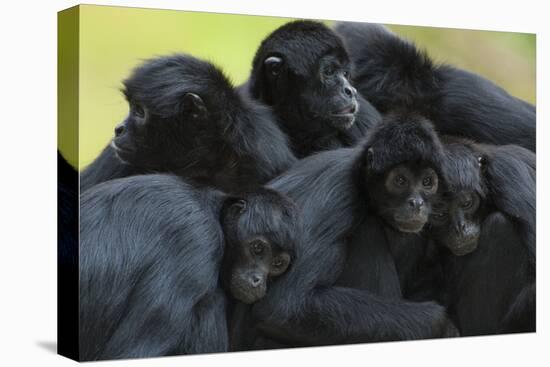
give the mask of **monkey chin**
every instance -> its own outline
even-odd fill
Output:
[[[354,125],[356,118],[356,114],[354,113],[350,113],[346,114],[337,114],[331,115],[331,123],[334,128],[338,130],[344,131],[349,129]]]
[[[478,245],[478,236],[470,236],[469,238],[465,238],[461,237],[461,238],[456,240],[455,243],[447,245],[448,249],[456,256],[463,256],[468,254],[472,252],[477,249]]]
[[[121,148],[112,141],[111,146],[114,151],[116,157],[120,162],[124,164],[131,165],[131,157],[133,157],[134,153],[134,152],[128,149]]]

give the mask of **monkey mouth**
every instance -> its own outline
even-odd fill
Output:
[[[118,145],[113,139],[111,142],[111,147],[117,152],[123,152],[132,153],[132,150],[124,147],[120,145]]]
[[[401,232],[408,233],[417,233],[421,231],[427,221],[419,219],[405,220],[401,220],[396,218],[394,222],[394,227]]]
[[[347,115],[353,115],[356,113],[357,109],[357,105],[354,103],[353,103],[349,105],[340,110],[339,110],[332,114],[336,116]]]
[[[118,159],[122,161],[124,163],[129,163],[129,162],[135,153],[133,150],[122,147],[118,145],[113,141],[111,143],[111,147],[112,147]]]
[[[357,103],[352,103],[332,113],[331,115],[338,118],[349,118],[353,117],[354,119],[356,112],[357,114],[358,107]]]

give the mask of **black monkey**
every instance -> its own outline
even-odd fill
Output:
[[[229,191],[238,191],[267,181],[288,168],[295,160],[287,144],[286,137],[273,122],[269,109],[238,93],[221,71],[212,64],[187,55],[176,55],[149,60],[139,67],[124,83],[124,93],[129,105],[129,113],[125,120],[115,128],[115,136],[102,153],[81,175],[81,191],[85,190],[95,184],[111,179],[152,172],[168,172]]]
[[[481,223],[490,212],[488,205],[488,197],[489,191],[481,172],[484,158],[474,142],[465,139],[448,136],[443,136],[442,140],[444,144],[446,153],[445,163],[447,175],[441,185],[437,195],[430,218],[428,229],[429,237],[436,239],[439,245],[443,245],[452,253],[457,256],[462,256],[474,251],[477,247],[481,228]]]
[[[416,48],[414,44],[398,37],[382,25],[363,23],[343,22],[336,25],[335,30],[343,38],[355,67],[353,74],[353,83],[362,95],[378,109],[381,113],[385,113],[397,107],[412,107],[433,121],[440,132],[451,135],[456,135],[491,144],[517,144],[535,152],[536,142],[536,111],[534,106],[510,95],[492,82],[480,76],[449,65],[435,65],[426,53]]]
[[[498,146],[474,143],[468,140],[452,137],[443,137],[446,152],[445,169],[448,174],[442,193],[437,194],[441,197],[444,211],[442,219],[446,221],[452,219],[455,226],[459,228],[469,223],[482,221],[484,217],[495,211],[499,211],[512,221],[530,258],[534,261],[536,253],[536,157],[534,153],[524,148],[513,145]],[[460,233],[456,239],[448,238],[444,241],[450,249],[460,255],[464,255],[459,247],[466,239],[475,240],[475,237],[467,236],[470,231],[476,232],[476,228],[470,228],[464,233]],[[450,218],[445,215],[451,210],[463,209],[467,223],[461,223],[462,217],[456,218]],[[431,219],[438,220],[437,211]]]
[[[516,332],[535,331],[535,301],[536,297],[535,276],[535,207],[536,171],[535,154],[526,149],[516,146],[500,146],[480,145],[459,139],[448,138],[445,145],[448,152],[447,170],[450,174],[431,215],[428,236],[445,249],[442,253],[443,276],[445,280],[443,298],[463,335],[477,335]]]
[[[296,249],[292,268],[270,290],[269,294],[253,306],[253,315],[258,318],[258,330],[270,338],[293,345],[320,345],[405,339],[414,339],[455,335],[443,307],[431,302],[415,303],[402,300],[393,260],[385,242],[384,228],[389,226],[408,231],[419,231],[427,218],[430,200],[437,185],[437,177],[432,167],[437,167],[442,153],[441,145],[429,122],[414,116],[388,116],[385,121],[376,126],[363,146],[323,152],[304,159],[284,174],[271,182],[269,186],[289,196],[299,206],[303,216],[302,236]],[[349,284],[341,279],[347,271],[348,248],[351,243],[361,243],[365,250],[362,254],[364,262],[356,273],[364,277]],[[403,169],[411,179],[410,190],[388,195],[378,191],[377,180],[388,183],[388,173],[393,176]],[[391,213],[384,212],[384,204],[374,196],[383,195],[391,204]],[[390,185],[401,180],[389,180]]]
[[[436,199],[440,180],[445,176],[444,161],[444,150],[431,122],[414,113],[401,111],[385,114],[384,123],[390,126],[374,132],[361,163],[364,172],[364,185],[367,189],[367,196],[372,212],[383,220],[383,232],[388,249],[394,264],[401,292],[401,296],[408,300],[418,301],[433,300],[429,296],[431,292],[419,292],[421,285],[431,280],[433,273],[420,268],[419,259],[429,256],[426,240],[419,235],[427,223],[431,210],[432,202]]]
[[[294,236],[297,213],[294,203],[273,190],[260,188],[239,196],[230,196],[208,188],[196,189],[175,176],[156,174],[136,176],[112,180],[95,186],[81,195],[80,260],[80,360],[130,358],[227,351],[229,346],[226,311],[227,300],[224,288],[240,301],[248,303],[255,302],[265,295],[269,280],[285,272],[293,256]],[[226,287],[220,283],[220,268],[226,269]]]
[[[380,113],[359,95],[350,83],[350,61],[342,43],[332,30],[321,23],[310,21],[295,21],[286,24],[276,30],[264,39],[254,58],[250,80],[242,88],[246,89],[252,97],[265,103],[272,107],[280,126],[290,139],[293,151],[299,159],[318,151],[352,145],[365,135],[366,131],[380,121]]]

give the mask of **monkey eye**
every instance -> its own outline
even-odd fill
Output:
[[[432,211],[431,216],[435,217],[436,218],[441,219],[447,216],[448,213],[447,212],[445,208],[446,207],[440,207],[434,206],[433,208],[432,206]]]
[[[332,67],[328,67],[324,69],[323,73],[325,77],[330,77],[334,75],[335,71],[336,70]]]
[[[265,248],[265,244],[261,241],[254,241],[250,246],[253,254],[259,255],[263,253]]]
[[[428,176],[429,177],[425,177],[422,182],[424,184],[422,185],[426,187],[430,187],[434,184],[433,183],[432,177]]]
[[[277,56],[269,56],[264,62],[265,66],[266,66],[269,73],[273,76],[277,76],[281,73],[283,62],[282,58],[281,58]]]
[[[144,118],[145,116],[145,112],[142,106],[138,105],[139,104],[134,104],[133,109],[133,114],[139,118]]]
[[[271,65],[270,69],[270,73],[274,76],[278,76],[280,74],[281,70],[281,66],[278,64],[273,64],[275,65]]]
[[[272,262],[272,266],[277,267],[281,267],[283,264],[283,262],[281,258],[277,258]]]
[[[461,207],[465,209],[467,209],[471,208],[473,204],[473,200],[471,198],[469,199],[468,199],[462,202]]]
[[[402,186],[406,185],[407,181],[407,179],[402,175],[397,175],[394,181],[397,186]]]

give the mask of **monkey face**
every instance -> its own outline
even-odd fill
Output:
[[[384,174],[374,185],[372,197],[379,215],[386,220],[386,222],[399,231],[409,233],[416,233],[420,231],[427,222],[431,209],[431,201],[437,190],[438,184],[438,177],[434,169],[419,164],[407,163],[395,166]]]
[[[263,188],[260,193],[247,193],[244,199],[228,199],[222,215],[222,222],[226,243],[223,268],[224,275],[222,278],[229,282],[229,286],[232,296],[244,303],[251,304],[264,297],[268,289],[268,283],[286,272],[291,262],[291,253],[286,249],[292,247],[296,233],[295,226],[297,210],[293,203],[275,191]]]
[[[151,109],[144,103],[129,99],[129,113],[125,120],[115,127],[111,146],[119,159],[123,162],[137,167],[150,168],[161,171],[177,168],[184,165],[185,156],[197,143],[196,138],[204,129],[208,128],[208,124],[203,123],[207,116],[208,112],[201,97],[193,93],[188,93],[184,95],[180,108],[173,108],[170,115]]]
[[[137,144],[141,136],[146,136],[146,123],[149,117],[148,114],[148,110],[141,104],[130,102],[129,105],[129,113],[125,120],[116,126],[114,130],[114,136],[111,145],[119,159],[125,163],[132,164],[137,161],[143,153],[142,148]]]
[[[318,63],[311,71],[311,75],[305,84],[304,102],[311,114],[321,121],[338,130],[345,130],[350,128],[354,124],[359,108],[356,89],[350,83],[350,66],[348,60],[330,54],[321,58]]]
[[[357,90],[349,83],[350,73],[349,62],[342,52],[334,52],[324,56],[315,64],[310,66],[308,75],[301,75],[290,68],[287,64],[283,55],[271,56],[264,60],[264,74],[269,86],[270,95],[263,95],[269,104],[277,104],[278,95],[294,99],[293,105],[298,106],[299,113],[306,114],[305,118],[317,124],[322,124],[340,130],[345,130],[351,127],[355,120],[359,106],[357,99]]]
[[[450,194],[450,193],[439,195],[433,206],[432,212],[429,219],[430,225],[430,233],[437,241],[447,247],[455,256],[463,256],[473,251],[477,248],[480,231],[480,225],[481,217],[479,208],[481,200],[478,194],[474,192],[460,192],[456,194]]]
[[[267,289],[268,278],[278,276],[284,273],[287,269],[290,263],[290,255],[271,243],[266,237],[258,236],[240,242],[236,247],[236,252],[230,280],[230,289],[233,296],[242,302],[249,304],[257,301],[265,296]]]

